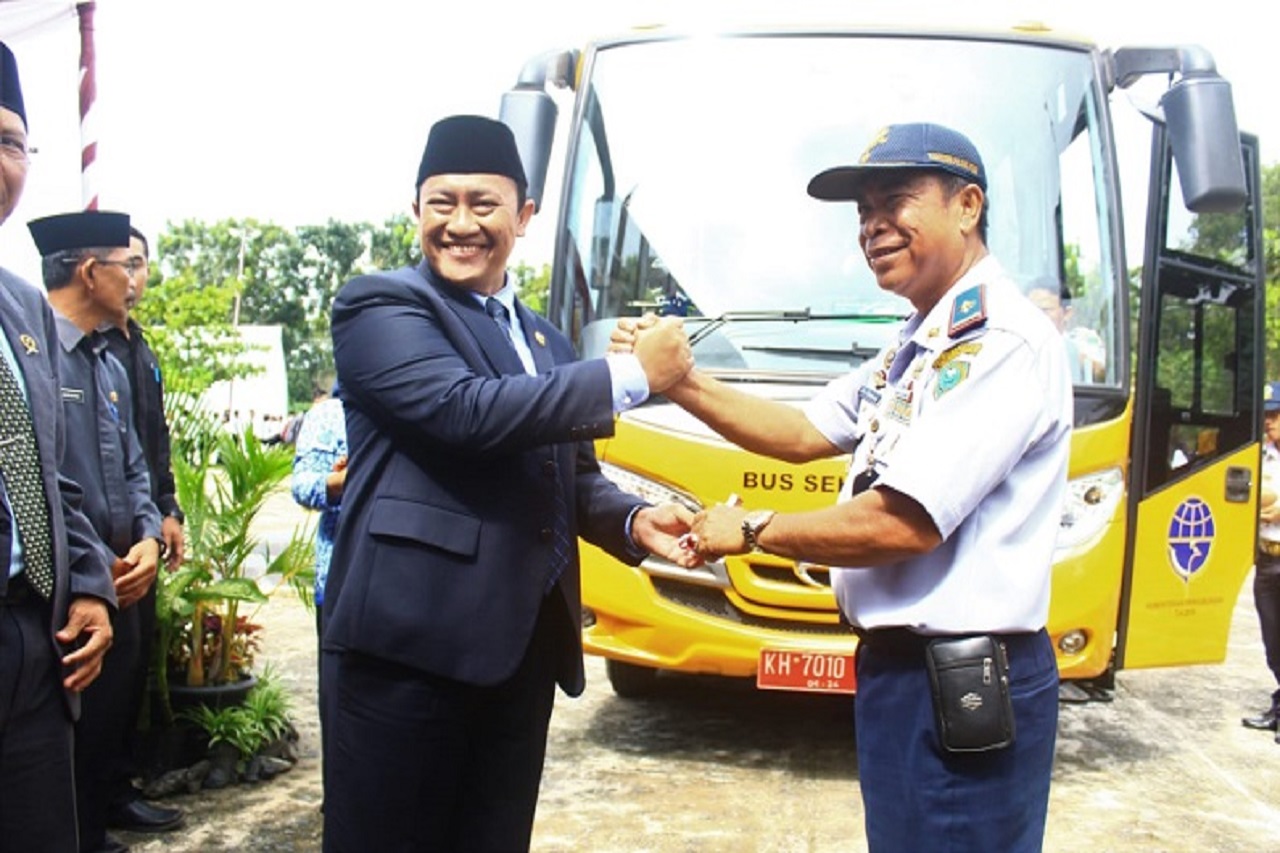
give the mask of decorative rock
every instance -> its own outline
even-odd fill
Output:
[[[285,759],[271,756],[261,756],[261,763],[260,772],[261,778],[269,780],[280,774],[288,771],[292,769],[293,763]]]

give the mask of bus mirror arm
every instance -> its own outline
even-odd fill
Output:
[[[1201,47],[1183,46],[1168,48],[1122,48],[1109,55],[1110,72],[1115,83],[1123,88],[1131,85],[1141,76],[1154,73],[1180,74],[1160,99],[1161,117],[1151,116],[1166,125],[1178,172],[1185,206],[1194,213],[1234,212],[1242,209],[1248,198],[1240,137],[1229,83],[1218,74],[1212,56]]]
[[[1175,47],[1147,48],[1124,47],[1110,53],[1109,71],[1111,78],[1110,83],[1121,88],[1128,88],[1142,76],[1157,73],[1169,74],[1178,73],[1185,77],[1218,77],[1214,60],[1206,50],[1197,46],[1179,46]]]

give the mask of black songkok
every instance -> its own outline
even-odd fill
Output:
[[[45,217],[28,222],[28,227],[42,257],[47,257],[61,251],[80,249],[126,247],[130,245],[130,220],[127,214],[115,212],[95,211],[83,211]]]
[[[0,106],[15,113],[22,119],[25,128],[27,123],[16,59],[10,48],[0,41]]]
[[[509,127],[501,122],[480,116],[459,115],[441,119],[432,126],[419,167],[415,191],[420,191],[423,182],[431,176],[443,174],[495,174],[511,178],[522,192],[528,187],[513,133]]]

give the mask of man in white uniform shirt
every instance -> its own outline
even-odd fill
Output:
[[[1266,662],[1274,677],[1276,684],[1280,685],[1280,503],[1276,498],[1280,488],[1280,382],[1267,382],[1264,388],[1264,411],[1262,455],[1262,481],[1260,493],[1258,543],[1253,590],[1263,641]],[[1248,728],[1277,731],[1276,742],[1280,744],[1280,733],[1277,729],[1277,720],[1280,716],[1280,686],[1272,692],[1270,708],[1254,716],[1242,719],[1242,723]]]
[[[811,180],[808,193],[823,201],[856,201],[860,221],[859,242],[881,288],[907,298],[914,308],[895,343],[818,394],[803,410],[736,391],[695,369],[666,393],[668,397],[747,450],[797,462],[852,452],[851,467],[838,505],[818,511],[782,514],[759,508],[716,506],[697,516],[692,545],[706,558],[758,550],[837,567],[833,581],[842,612],[862,638],[857,669],[856,719],[858,764],[870,850],[1026,851],[1042,847],[1057,722],[1057,666],[1046,630],[1052,557],[1065,489],[1072,417],[1071,382],[1063,340],[1046,317],[1018,289],[986,247],[986,172],[975,146],[959,132],[933,124],[903,124],[882,129],[856,164],[828,169]],[[615,349],[626,349],[651,321],[622,321],[614,336]]]

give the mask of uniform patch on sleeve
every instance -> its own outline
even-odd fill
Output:
[[[956,387],[968,377],[970,369],[970,362],[964,360],[956,359],[943,366],[937,373],[933,391],[933,395],[935,400]]]

